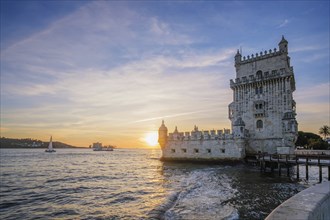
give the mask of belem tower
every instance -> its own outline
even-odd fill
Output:
[[[231,129],[203,131],[200,131],[196,125],[192,132],[179,132],[176,126],[173,133],[168,133],[168,130],[163,121],[159,131],[159,143],[162,148],[162,160],[236,160],[243,159],[247,154],[264,153],[275,153],[284,154],[293,153],[298,133],[296,117],[296,104],[292,97],[295,90],[295,82],[293,68],[290,64],[290,58],[288,55],[288,42],[283,35],[278,48],[242,57],[238,49],[235,58],[236,80],[230,80],[230,86],[233,91],[233,102],[228,105],[228,116],[231,121]]]

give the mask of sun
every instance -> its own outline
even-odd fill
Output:
[[[144,140],[148,145],[153,147],[157,145],[158,143],[158,133],[156,132],[149,132],[145,135]]]

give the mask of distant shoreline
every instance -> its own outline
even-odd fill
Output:
[[[46,147],[16,147],[0,146],[0,149],[46,149]],[[56,147],[55,145],[54,149],[91,149],[88,147]]]
[[[49,142],[45,142],[40,140],[29,138],[20,138],[22,139],[15,138],[11,138],[1,137],[0,140],[0,148],[15,149],[43,149],[48,148]],[[87,148],[89,147],[84,147],[71,145],[57,141],[53,141],[53,147],[59,149],[63,148],[68,148],[72,149],[77,148]]]

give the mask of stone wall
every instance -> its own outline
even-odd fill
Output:
[[[330,183],[329,181],[311,187],[297,194],[286,201],[276,208],[265,220],[330,220]]]
[[[226,139],[222,140],[194,140],[196,141],[188,140],[168,141],[165,148],[163,150],[163,159],[187,160],[193,160],[191,159],[200,160],[216,160],[237,159],[241,159],[245,157],[245,143],[243,139]]]
[[[248,145],[246,151],[248,153],[255,153],[262,152],[262,153],[266,152],[271,154],[276,153],[277,153],[277,148],[282,146],[282,138],[270,138],[266,139],[251,139],[248,141]]]

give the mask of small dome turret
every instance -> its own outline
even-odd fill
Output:
[[[282,35],[282,38],[279,44],[285,43],[288,44],[288,42],[284,37],[284,35]]]
[[[242,56],[239,51],[238,49],[237,52],[235,56],[235,64],[239,64],[241,62],[241,58]]]
[[[279,51],[282,53],[288,53],[288,42],[284,37],[284,35],[282,35],[282,38],[280,42],[279,43]]]
[[[158,143],[160,144],[161,148],[164,148],[167,142],[168,129],[167,128],[164,123],[164,120],[162,120],[162,123],[158,131]]]
[[[162,120],[162,123],[159,129],[159,131],[166,131],[167,133],[168,130],[164,123],[164,120]]]

